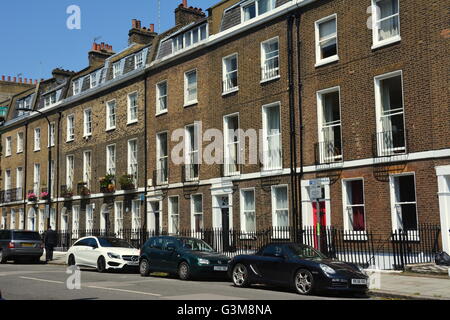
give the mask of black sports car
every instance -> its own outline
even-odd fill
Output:
[[[292,286],[299,294],[307,295],[317,291],[333,291],[338,290],[359,293],[365,293],[368,289],[368,277],[360,267],[354,264],[329,259],[320,252],[309,246],[293,243],[284,243],[280,244],[274,243],[265,246],[254,255],[240,255],[233,258],[229,263],[228,274],[236,287],[246,287],[253,283],[262,283]]]

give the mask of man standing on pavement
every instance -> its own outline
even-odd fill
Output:
[[[45,232],[44,237],[44,242],[46,253],[46,262],[54,260],[53,259],[53,252],[54,248],[57,244],[57,235],[56,231],[52,230],[51,226],[49,226],[47,231]]]

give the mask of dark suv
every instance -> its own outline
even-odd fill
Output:
[[[5,263],[9,260],[17,260],[26,259],[36,263],[38,263],[43,253],[43,243],[41,237],[38,232],[14,230],[0,230],[0,263]]]
[[[163,272],[171,274],[177,274],[181,280],[186,280],[195,277],[201,276],[205,277],[214,276],[218,276],[226,278],[227,274],[229,258],[214,251],[207,243],[200,239],[185,237],[160,236],[150,238],[141,249],[140,262],[140,272],[142,276],[147,276],[152,272]]]

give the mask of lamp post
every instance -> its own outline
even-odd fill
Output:
[[[51,166],[52,157],[50,141],[49,140],[48,154],[48,198],[47,200],[48,212],[47,227],[50,226],[51,220],[50,222],[51,202],[51,196],[52,198],[51,191],[51,186],[52,180],[51,176],[52,164]],[[38,110],[34,110],[23,108],[18,108],[17,111],[32,112],[36,112],[44,117],[47,121],[49,130],[51,130],[51,123],[47,115],[44,113]],[[49,139],[50,139],[51,135],[50,131],[48,134]]]

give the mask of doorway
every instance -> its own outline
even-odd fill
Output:
[[[214,243],[215,249],[223,251],[229,251],[232,247],[232,210],[231,197],[228,193],[224,195],[217,195],[213,197],[213,214],[213,228],[215,232]]]
[[[439,202],[440,216],[442,236],[442,243],[444,252],[450,253],[450,166],[441,166],[436,168],[437,175],[438,181],[438,192]]]
[[[101,208],[100,217],[100,232],[103,234],[108,235],[110,230],[109,225],[109,208],[108,204],[103,204]]]
[[[150,233],[150,235],[156,235],[156,236],[160,235],[162,228],[162,201],[149,201],[147,219],[148,230]]]

